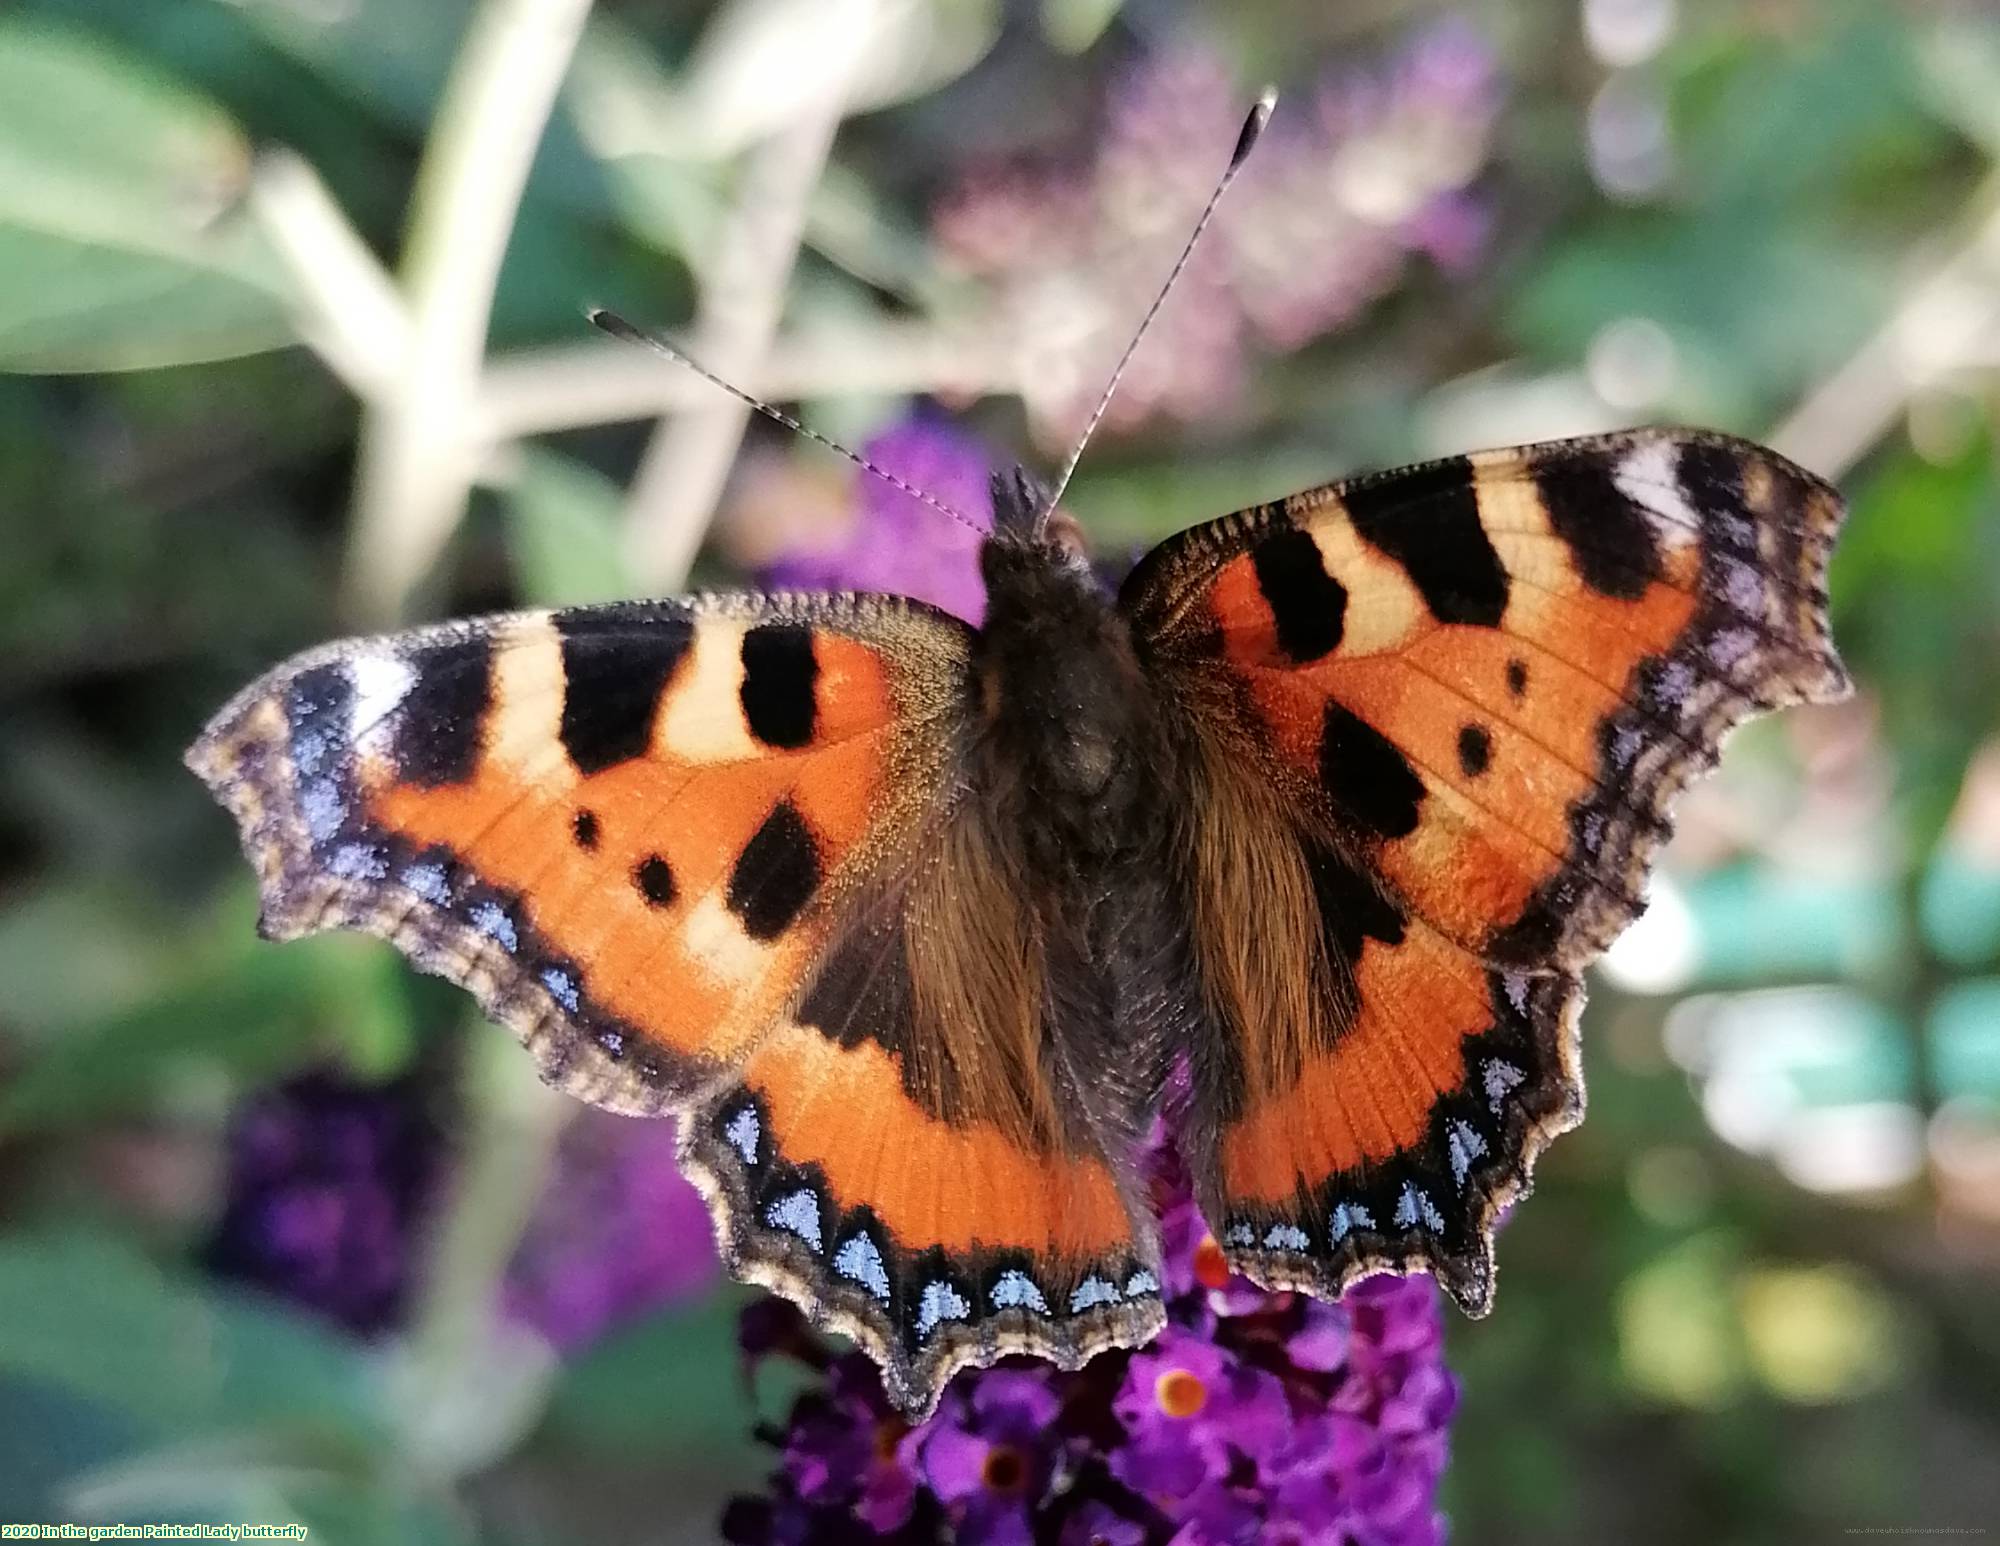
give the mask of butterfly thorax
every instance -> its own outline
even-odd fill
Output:
[[[1016,803],[1031,863],[1052,879],[1091,873],[1143,847],[1159,811],[1166,762],[1153,695],[1133,647],[1130,630],[1073,542],[1002,528],[982,549],[981,565],[988,589],[988,617],[973,649],[972,668],[980,705],[982,769],[1003,803]]]

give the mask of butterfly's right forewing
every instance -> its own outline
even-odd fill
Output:
[[[1180,534],[1141,563],[1120,597],[1187,749],[1189,861],[1197,964],[1215,1033],[1196,1045],[1197,1170],[1202,1200],[1234,1263],[1260,1281],[1332,1292],[1361,1271],[1429,1266],[1472,1311],[1491,1297],[1490,1223],[1548,1139],[1580,1119],[1584,1089],[1575,1036],[1580,969],[1635,916],[1675,798],[1743,718],[1782,704],[1837,699],[1848,687],[1827,633],[1825,568],[1843,508],[1833,489],[1769,451],[1710,433],[1652,430],[1480,453],[1320,488]]]

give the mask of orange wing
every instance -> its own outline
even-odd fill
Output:
[[[1181,534],[1146,558],[1120,597],[1151,662],[1182,706],[1191,770],[1196,956],[1221,1050],[1197,1062],[1197,1162],[1205,1199],[1234,1263],[1263,1282],[1333,1291],[1362,1270],[1430,1266],[1475,1314],[1490,1300],[1490,1222],[1549,1138],[1580,1120],[1584,1090],[1574,1043],[1580,969],[1634,917],[1675,796],[1751,712],[1844,695],[1848,685],[1825,629],[1824,568],[1843,509],[1833,490],[1767,450],[1712,434],[1643,431],[1459,457],[1310,491]]]
[[[966,1035],[988,1020],[952,1015],[954,973],[922,941],[981,933],[962,916],[979,886],[956,883],[971,842],[957,751],[967,712],[967,626],[916,602],[852,597],[719,597],[496,617],[321,648],[277,668],[224,708],[188,757],[237,820],[263,886],[263,931],[275,939],[346,926],[387,938],[421,967],[462,985],[527,1044],[551,1084],[621,1113],[683,1111],[682,1162],[710,1199],[725,1255],[739,1275],[774,1285],[874,1352],[898,1401],[922,1412],[958,1365],[1029,1346],[1074,1363],[1101,1346],[1149,1335],[1159,1316],[1150,1228],[1135,1227],[1098,1129],[1049,1115],[1079,1108],[1057,1062],[1038,1056],[1038,1018],[1005,1045]],[[1027,1002],[1040,964],[1025,950],[997,965],[989,1002]]]

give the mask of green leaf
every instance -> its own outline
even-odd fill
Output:
[[[138,368],[221,358],[290,343],[286,273],[237,203],[250,171],[250,148],[238,128],[211,102],[88,33],[58,29],[18,15],[0,22],[0,274],[0,369],[49,372]]]
[[[502,491],[509,546],[523,599],[535,605],[555,606],[607,601],[631,594],[619,545],[619,515],[623,498],[616,484],[582,463],[539,447],[522,447],[516,474]]]
[[[1603,326],[1626,317],[1645,317],[1666,327],[1713,399],[1704,415],[1755,423],[1853,347],[1884,306],[1886,273],[1820,231],[1733,218],[1676,219],[1651,214],[1608,221],[1560,247],[1513,299],[1507,317],[1510,328],[1544,358],[1567,363],[1583,356]]]
[[[753,1478],[760,1461],[744,1442],[757,1416],[739,1372],[736,1325],[746,1293],[727,1289],[690,1308],[653,1317],[599,1343],[571,1366],[551,1402],[547,1424],[553,1435],[593,1452],[699,1452],[709,1464],[743,1466],[745,1482]]]
[[[42,1235],[19,1234],[0,1239],[0,1371],[41,1381],[186,1437],[204,1427],[240,1429],[265,1424],[296,1424],[347,1443],[380,1430],[359,1345],[277,1305],[180,1279],[110,1236],[80,1232]]]
[[[240,956],[193,970],[143,1004],[47,1037],[38,1054],[13,1073],[0,1097],[0,1132],[68,1126],[114,1112],[147,1109],[192,1082],[227,1075],[246,1081],[268,1076],[334,1050],[345,1051],[356,1066],[380,1074],[396,1067],[413,1042],[401,960],[388,946],[349,935],[327,935],[274,948],[255,941],[246,918],[239,934],[246,946]]]
[[[1711,213],[1757,211],[1802,195],[1841,191],[1880,158],[1924,157],[1940,148],[1944,138],[1921,110],[1911,55],[1912,29],[1889,18],[1877,6],[1829,5],[1824,23],[1782,43],[1775,38],[1743,49],[1728,65],[1712,96],[1683,117],[1682,158],[1702,205]]]
[[[1933,110],[1992,155],[2000,154],[2000,18],[1969,11],[1940,15],[1936,24],[1922,34],[1916,46],[1922,68],[1921,86],[1924,99]]]
[[[458,68],[475,7],[466,0],[427,0],[414,6],[403,0],[339,0],[338,4],[302,5],[295,0],[232,0],[231,7],[267,42],[339,94],[418,139],[428,132],[453,70]],[[539,200],[575,215],[600,216],[607,207],[598,165],[568,117],[558,111],[547,124],[536,149],[527,198],[515,236],[534,231],[528,209]],[[537,25],[516,19],[507,25]]]
[[[19,1408],[36,1391],[75,1434],[41,1483],[68,1508],[105,1517],[232,1511],[259,1517],[297,1515],[289,1494],[346,1498],[358,1506],[388,1495],[384,1482],[395,1474],[393,1435],[367,1348],[274,1301],[221,1289],[161,1267],[109,1235],[81,1231],[0,1238],[0,1391],[19,1390],[5,1405]]]
[[[1053,47],[1066,54],[1081,54],[1095,43],[1119,12],[1123,0],[1041,0],[1041,24],[1043,33]]]
[[[1853,658],[1866,664],[1896,758],[1902,815],[1915,852],[1927,852],[1957,803],[1969,761],[2000,716],[2000,676],[1964,664],[1991,658],[1995,594],[2000,594],[2000,529],[1993,520],[2000,487],[1989,436],[1976,435],[1952,458],[1932,463],[1900,443],[1883,455],[1855,497],[1851,519],[1832,571],[1835,632]]]
[[[132,906],[130,898],[115,890],[63,874],[11,898],[0,910],[0,980],[8,984],[7,1022],[11,1033],[27,1032],[39,1041],[76,1025],[79,1020],[106,1017],[145,999],[169,964],[169,948],[160,940],[157,910]]]
[[[46,1382],[71,1393],[158,1423],[190,1422],[213,1404],[220,1380],[208,1359],[199,1304],[172,1290],[157,1269],[133,1251],[106,1238],[78,1235],[41,1238],[14,1236],[0,1240],[0,1370]]]

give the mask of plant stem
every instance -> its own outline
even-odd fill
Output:
[[[813,197],[844,113],[850,74],[856,60],[832,60],[814,101],[805,103],[784,128],[749,154],[737,202],[705,267],[690,353],[724,377],[745,379],[757,369],[776,332]],[[643,455],[630,495],[626,544],[630,571],[642,589],[670,590],[684,582],[735,457],[750,410],[717,394],[715,403],[663,420]],[[867,16],[857,14],[855,28],[866,29]]]
[[[736,378],[744,388],[772,403],[843,394],[897,396],[926,392],[966,398],[1018,391],[1006,351],[993,347],[985,335],[950,331],[925,323],[880,322],[866,325],[816,328],[810,334],[776,339],[759,367]],[[692,373],[622,343],[596,342],[510,354],[491,363],[484,378],[480,418],[496,443],[541,433],[644,418],[714,404],[718,393]]]
[[[1909,289],[1883,326],[1809,395],[1770,436],[1772,446],[1823,477],[1838,478],[1858,462],[1894,427],[1916,395],[1961,371],[1986,369],[2000,322],[1995,292],[2000,290],[2000,180],[1989,180],[1971,199],[1972,231],[1945,259]]]
[[[299,333],[319,357],[357,396],[368,402],[387,394],[400,376],[409,345],[410,325],[402,295],[311,165],[290,151],[276,150],[260,156],[250,183],[249,206],[290,271],[302,302]]]
[[[459,519],[485,450],[474,413],[494,290],[523,189],[564,73],[590,9],[590,0],[486,0],[475,13],[441,99],[414,189],[400,277],[411,316],[410,345],[391,392],[368,406],[361,425],[354,514],[342,594],[347,616],[380,627],[404,615],[411,591],[437,557]]]

